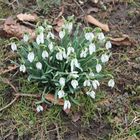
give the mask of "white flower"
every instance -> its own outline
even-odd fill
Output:
[[[95,99],[95,92],[93,91],[88,91],[86,94],[92,98]]]
[[[71,104],[69,100],[65,100],[64,103],[63,110],[70,109],[71,108]]]
[[[16,51],[17,49],[17,45],[13,42],[11,45],[11,47],[12,51]]]
[[[74,48],[72,47],[68,47],[67,50],[67,56],[68,56],[72,53],[74,53]]]
[[[92,53],[96,51],[96,47],[95,44],[91,43],[89,46],[89,52],[90,56]]]
[[[58,52],[57,54],[56,52],[56,59],[61,61],[62,59],[63,61],[63,53],[62,52]]]
[[[30,52],[27,57],[28,59],[28,61],[33,62],[34,58],[35,57],[34,52]]]
[[[93,85],[94,89],[97,89],[98,85],[99,87],[100,85],[99,81],[95,80],[92,81],[92,87]]]
[[[71,84],[74,89],[76,89],[76,88],[78,85],[78,81],[77,80],[73,80],[72,79]]]
[[[103,33],[102,32],[98,34],[98,38],[100,41],[104,41],[105,39],[105,37]]]
[[[85,33],[85,37],[87,41],[88,39],[88,41],[92,42],[93,38],[94,38],[94,34],[91,32],[87,32],[89,33]]]
[[[81,51],[80,56],[80,58],[84,58],[88,55],[87,54],[88,49],[86,47],[85,49]]]
[[[24,33],[23,40],[26,42],[28,42],[29,38],[29,35],[25,34]]]
[[[40,105],[38,105],[36,109],[37,112],[42,112],[43,111],[43,107]]]
[[[101,64],[97,64],[96,66],[96,70],[98,74],[102,69],[102,68]]]
[[[65,35],[65,31],[61,31],[59,32],[59,36],[62,40],[63,39]]]
[[[78,78],[79,76],[77,71],[73,71],[70,73],[70,77],[73,78]]]
[[[68,58],[67,57],[67,55],[64,49],[62,52],[62,54],[64,59]]]
[[[110,79],[108,82],[108,86],[112,88],[113,88],[115,84],[114,79]]]
[[[65,25],[65,29],[68,29],[69,34],[70,33],[73,27],[73,26],[72,22],[70,22]]]
[[[43,51],[42,53],[42,57],[43,59],[48,58],[48,52],[47,51]]]
[[[42,43],[44,43],[44,33],[42,31],[38,36],[37,34],[36,41],[38,45]]]
[[[42,69],[42,63],[38,62],[36,64],[36,68],[40,70]]]
[[[25,73],[26,72],[26,68],[25,65],[20,65],[20,68],[19,68],[21,72]]]
[[[38,30],[40,33],[44,32],[44,30],[45,30],[43,26],[40,26],[39,25]]]
[[[91,72],[90,71],[89,76],[93,78],[95,76],[93,72]]]
[[[52,51],[53,49],[53,43],[51,41],[48,46],[49,50]]]
[[[76,58],[74,59],[72,59],[71,62],[71,72],[75,70],[74,69],[75,67],[80,69],[82,72],[82,67],[81,69],[80,64]]]
[[[91,84],[90,80],[85,80],[83,84],[83,86],[87,87],[85,86],[91,86]]]
[[[50,32],[48,32],[47,39],[51,39],[50,38],[54,39],[54,34],[53,34]]]
[[[65,93],[63,90],[59,90],[58,92],[58,96],[59,100],[60,98],[64,97]]]
[[[102,54],[101,59],[102,63],[108,62],[109,60],[109,56],[106,54]]]
[[[108,49],[112,48],[112,45],[110,41],[107,41],[105,45],[106,49]]]
[[[65,86],[65,78],[61,77],[59,80],[59,82],[62,88],[63,87]]]

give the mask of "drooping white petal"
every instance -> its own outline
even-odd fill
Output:
[[[65,29],[67,29],[69,33],[71,32],[73,27],[73,23],[71,22],[70,22],[65,25]]]
[[[70,109],[71,108],[71,104],[69,100],[65,100],[64,103],[63,110]]]
[[[20,65],[20,68],[19,68],[21,72],[25,73],[26,72],[26,68],[25,65]]]
[[[42,63],[38,62],[36,64],[36,68],[40,70],[42,69]]]
[[[58,93],[58,97],[59,99],[64,97],[65,96],[65,92],[63,90],[59,90]]]
[[[102,63],[108,62],[109,60],[109,56],[106,54],[102,54],[101,59]]]
[[[53,43],[51,41],[48,46],[49,50],[52,51],[53,51]]]
[[[92,87],[93,85],[94,89],[97,89],[98,85],[99,87],[100,85],[99,81],[95,80],[92,81]]]
[[[68,47],[67,52],[67,56],[68,56],[72,53],[74,53],[74,48],[72,47]]]
[[[102,69],[102,68],[101,64],[97,64],[96,66],[96,70],[98,74]]]
[[[61,77],[59,80],[59,82],[62,88],[63,87],[65,86],[65,78]]]
[[[89,52],[90,56],[92,53],[96,51],[96,47],[95,44],[91,43],[89,46]]]
[[[27,57],[29,62],[33,62],[34,58],[35,57],[34,52],[30,52]]]
[[[13,42],[12,44],[11,42],[11,47],[12,51],[16,51],[17,49],[17,45]]]
[[[63,53],[62,52],[58,52],[57,54],[56,52],[56,59],[62,61],[63,59]]]
[[[85,86],[91,86],[91,84],[90,80],[85,80],[83,84],[83,86],[87,87]]]
[[[75,58],[71,60],[71,72],[74,71],[75,67],[80,69],[82,72],[82,67],[81,69],[80,64],[76,58]]]
[[[105,39],[105,37],[103,33],[101,32],[102,33],[98,33],[98,38],[100,41],[104,41]]]
[[[77,71],[73,71],[71,72],[70,73],[70,77],[73,78],[78,78],[79,76]]]
[[[112,88],[115,86],[115,82],[114,79],[110,79],[108,82],[108,86]]]
[[[42,54],[42,58],[44,59],[49,57],[47,56],[49,56],[47,51],[43,51]]]
[[[78,81],[77,80],[73,80],[72,79],[71,84],[74,89],[76,89],[78,85]]]
[[[91,43],[93,41],[94,35],[92,32],[87,32],[89,33],[85,33],[85,36],[86,40],[90,41]]]
[[[29,35],[28,34],[24,34],[23,39],[25,42],[28,42],[29,38]]]
[[[106,49],[108,49],[112,48],[112,45],[110,41],[107,41],[105,45]]]
[[[83,49],[80,54],[80,58],[84,58],[88,55],[87,54]]]
[[[59,32],[59,36],[62,40],[63,39],[65,35],[65,31],[61,31]]]
[[[90,72],[89,75],[92,79],[94,76],[95,76],[93,72]]]
[[[38,105],[36,109],[37,112],[42,112],[44,110],[42,106],[40,105]]]
[[[95,99],[95,92],[93,91],[88,91],[86,94],[92,98]]]

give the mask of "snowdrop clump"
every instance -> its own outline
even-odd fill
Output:
[[[58,36],[54,35],[53,31],[50,25],[42,26],[37,27],[36,34],[36,40],[31,39],[29,35],[25,34],[22,40],[18,41],[12,41],[11,46],[12,51],[16,51],[19,55],[20,59],[20,64],[19,68],[20,72],[27,73],[28,75],[28,80],[35,81],[43,84],[47,91],[53,93],[57,99],[64,99],[64,105],[63,110],[70,109],[71,103],[75,101],[77,96],[74,96],[78,93],[80,94],[78,91],[84,88],[86,89],[86,94],[82,94],[80,96],[86,95],[94,99],[96,98],[96,93],[101,84],[102,80],[107,79],[108,81],[107,85],[112,89],[115,85],[113,76],[107,72],[105,66],[109,60],[111,55],[110,50],[112,46],[110,41],[108,39],[99,28],[92,29],[87,27],[81,32],[79,25],[74,24],[73,19],[71,17],[67,20],[66,20],[61,30],[58,34]],[[37,107],[37,112],[43,111],[43,108],[40,106]],[[72,32],[74,27],[76,31]]]

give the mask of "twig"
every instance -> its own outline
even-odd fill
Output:
[[[35,94],[29,94],[21,93],[17,93],[13,95],[17,96],[28,97],[34,97],[38,98],[42,96]]]
[[[84,14],[85,16],[85,12],[78,2],[75,0],[74,1]]]
[[[0,108],[0,112],[9,107],[17,100],[19,96],[16,96],[11,102],[2,108]]]

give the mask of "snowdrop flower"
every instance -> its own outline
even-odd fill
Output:
[[[53,43],[51,41],[48,46],[49,50],[52,51],[53,49]]]
[[[95,99],[95,92],[93,91],[88,91],[86,94],[92,98]]]
[[[100,85],[99,81],[95,80],[92,81],[92,87],[93,85],[94,89],[97,89],[98,85],[99,87]]]
[[[29,38],[29,35],[28,34],[24,34],[23,39],[25,42],[28,42]]]
[[[59,80],[59,82],[62,88],[63,87],[65,86],[65,78],[61,77]]]
[[[98,74],[102,69],[102,68],[101,64],[97,64],[96,66],[96,70]]]
[[[91,32],[87,32],[89,33],[85,33],[85,37],[87,41],[88,39],[88,41],[92,42],[93,38],[94,38],[94,34]]]
[[[42,69],[42,64],[39,62],[36,63],[36,68],[40,70]]]
[[[114,79],[110,79],[108,82],[108,86],[112,88],[113,88],[115,84]]]
[[[69,100],[65,100],[64,103],[63,110],[70,109],[71,108],[71,104]]]
[[[19,68],[21,72],[25,73],[26,72],[26,68],[25,65],[20,65],[20,68]]]
[[[62,61],[63,59],[63,53],[62,52],[58,52],[57,54],[56,52],[56,59]]]
[[[11,47],[12,51],[16,51],[17,49],[17,45],[13,42],[11,45]]]
[[[67,55],[64,49],[62,52],[62,54],[64,59],[68,58],[67,57]]]
[[[72,53],[74,53],[74,48],[72,47],[68,47],[67,52],[67,56],[68,56]]]
[[[80,56],[80,58],[85,58],[87,55],[88,49],[86,47],[85,49],[81,51]]]
[[[38,30],[40,33],[44,32],[44,30],[45,30],[43,26],[40,26],[39,25]]]
[[[99,33],[98,35],[98,39],[101,41],[104,41],[105,39],[105,37],[103,33]]]
[[[48,58],[48,52],[47,51],[43,51],[42,53],[42,57],[43,59]]]
[[[74,69],[75,67],[80,69],[82,72],[82,67],[81,69],[80,64],[76,58],[74,59],[72,59],[71,62],[71,72],[75,70]]]
[[[62,40],[63,39],[65,35],[65,31],[61,31],[59,32],[59,36]]]
[[[93,78],[95,76],[93,72],[91,72],[90,71],[89,76]]]
[[[83,86],[86,86],[84,87],[89,86],[91,85],[91,84],[90,80],[85,80],[83,84]]]
[[[37,34],[36,41],[38,45],[42,43],[44,43],[44,33],[42,31],[38,36]]]
[[[109,60],[109,56],[106,54],[102,54],[101,59],[102,63],[108,62]]]
[[[58,93],[58,97],[59,99],[65,96],[65,92],[63,90],[59,90]]]
[[[78,78],[79,76],[77,71],[73,71],[70,73],[70,77],[73,78]]]
[[[28,59],[28,61],[33,62],[34,58],[35,57],[34,52],[30,52],[27,57]]]
[[[73,27],[73,26],[72,22],[70,22],[66,24],[65,26],[66,30],[67,28],[69,33],[70,33]]]
[[[96,47],[95,44],[91,43],[89,46],[89,52],[90,56],[92,53],[96,51]]]
[[[38,113],[43,111],[44,110],[42,106],[40,105],[38,105],[36,109],[36,110]]]
[[[108,49],[112,48],[112,45],[110,41],[107,41],[105,45],[106,49]]]
[[[48,32],[47,39],[51,39],[50,38],[54,39],[54,34],[53,34],[50,32]]]
[[[71,84],[74,89],[76,89],[76,88],[78,85],[78,81],[77,80],[73,80],[72,79]]]

